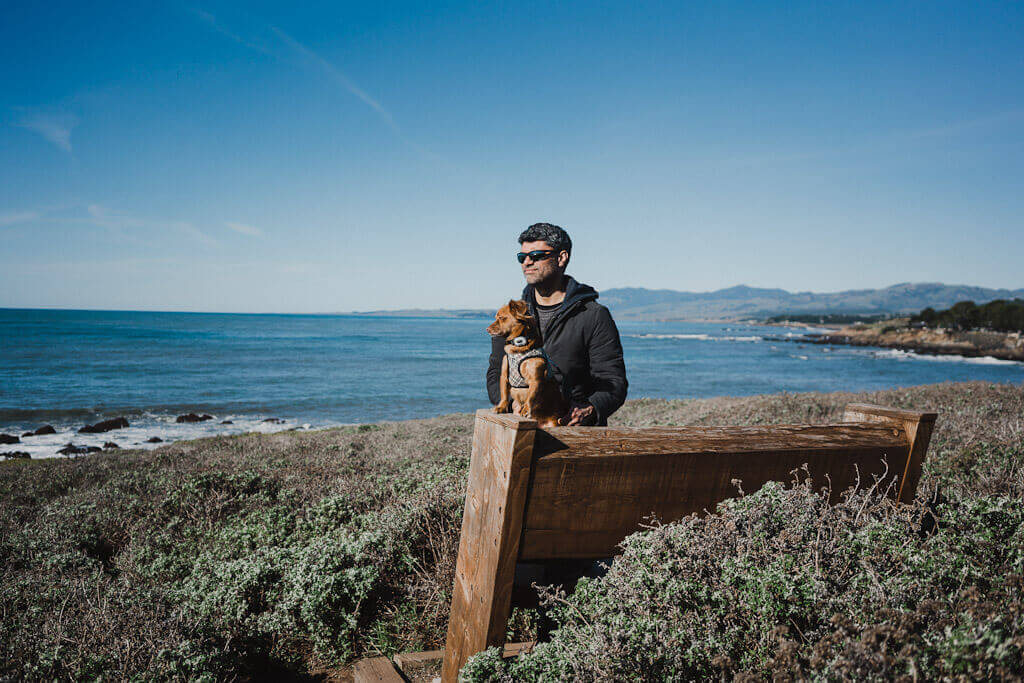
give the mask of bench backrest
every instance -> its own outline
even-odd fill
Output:
[[[872,486],[878,478],[902,501],[913,500],[936,414],[850,404],[840,425],[780,425],[741,427],[560,428],[538,429],[534,421],[484,410],[477,411],[469,478],[442,676],[443,681],[455,681],[459,670],[472,653],[504,643],[516,561],[564,558],[604,558],[615,554],[619,543],[652,516],[667,523],[695,512],[713,511],[719,502],[739,494],[733,480],[741,480],[744,492],[751,493],[768,481],[792,481],[792,471],[806,464],[812,480],[823,485],[830,480],[834,499],[852,485]]]

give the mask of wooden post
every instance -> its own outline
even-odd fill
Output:
[[[491,646],[503,646],[510,609],[514,570],[518,553],[537,422],[509,414],[496,414],[489,410],[478,410],[476,416],[470,469],[442,673],[443,683],[455,683],[461,668],[470,656]]]
[[[867,404],[848,404],[844,416],[844,422],[867,422],[888,423],[904,429],[909,445],[909,452],[903,472],[900,477],[897,498],[900,502],[908,503],[914,500],[924,461],[937,415],[935,412],[921,412],[888,408]]]

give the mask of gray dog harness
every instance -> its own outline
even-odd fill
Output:
[[[515,353],[507,352],[509,383],[512,388],[527,388],[529,385],[520,373],[520,364],[525,360],[530,358],[541,357],[548,361],[547,356],[542,348],[536,348],[524,353]]]

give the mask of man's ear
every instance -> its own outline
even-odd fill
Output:
[[[569,261],[569,253],[563,249],[557,256],[557,263],[560,268],[566,268]]]

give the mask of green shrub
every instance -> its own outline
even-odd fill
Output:
[[[148,453],[126,451],[76,459],[0,463],[0,679],[31,680],[226,680],[262,677],[343,676],[342,666],[359,656],[439,648],[444,642],[460,525],[473,417],[469,415],[313,432],[239,436],[177,443]],[[922,503],[908,508],[863,499],[828,509],[812,490],[771,488],[724,506],[722,515],[668,525],[631,537],[607,578],[585,582],[556,609],[562,626],[551,641],[517,663],[500,663],[495,652],[475,658],[463,674],[475,680],[520,678],[757,677],[848,679],[910,678],[995,679],[1021,676],[1023,566],[1020,501],[1024,500],[1024,387],[966,382],[860,394],[807,394],[677,401],[631,400],[612,418],[618,425],[834,422],[851,400],[940,411],[921,485]],[[510,624],[510,639],[525,639],[534,626],[530,613],[517,612]]]
[[[492,652],[472,658],[461,674],[465,681],[516,680],[685,680],[719,678],[847,678],[880,680],[915,675],[931,680],[962,675],[975,680],[1018,675],[1023,671],[1024,623],[1021,619],[1024,540],[1024,502],[1019,498],[983,497],[929,511],[923,504],[899,505],[876,493],[849,494],[841,503],[830,507],[827,495],[813,490],[808,482],[789,489],[771,482],[752,495],[723,503],[715,516],[694,517],[630,536],[606,577],[582,581],[573,595],[548,594],[558,627],[550,642],[515,660],[503,660]],[[921,525],[928,514],[938,516],[938,527],[926,534]],[[996,604],[1007,610],[996,620],[979,618]]]

